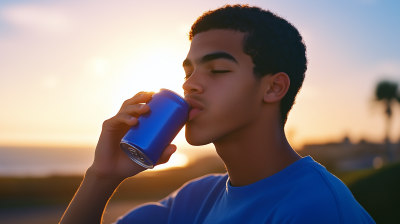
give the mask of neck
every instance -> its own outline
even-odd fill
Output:
[[[278,123],[268,125],[264,122],[253,122],[256,123],[228,135],[214,142],[218,154],[224,162],[228,172],[231,184],[238,187],[248,185],[273,175],[277,173],[294,162],[301,158],[291,147],[286,138],[283,127]]]

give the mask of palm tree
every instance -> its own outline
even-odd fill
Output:
[[[399,103],[400,102],[400,98],[397,94],[398,83],[386,80],[383,80],[378,83],[376,88],[375,95],[377,100],[383,103],[385,107],[386,121],[387,125],[386,126],[386,134],[385,141],[387,145],[387,149],[388,157],[389,161],[392,160],[392,156],[389,147],[389,137],[391,125],[392,111],[392,102],[397,99]]]

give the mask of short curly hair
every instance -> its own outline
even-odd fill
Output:
[[[264,10],[258,7],[236,4],[238,5],[226,5],[220,8],[206,12],[198,18],[192,26],[189,35],[190,42],[196,34],[210,30],[219,29],[238,31],[245,33],[243,48],[244,53],[251,56],[254,65],[253,72],[257,80],[260,80],[263,76],[280,72],[284,72],[289,76],[290,82],[290,86],[287,93],[282,99],[280,103],[280,110],[282,125],[286,124],[288,114],[295,102],[295,98],[302,86],[307,68],[306,46],[299,32],[291,23],[268,10]]]

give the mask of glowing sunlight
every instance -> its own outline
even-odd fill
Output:
[[[189,159],[187,155],[180,153],[174,153],[170,158],[170,159],[167,163],[156,166],[155,168],[150,170],[150,169],[147,171],[157,171],[164,170],[172,168],[183,167],[187,166],[189,162]]]

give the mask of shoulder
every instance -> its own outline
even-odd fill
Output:
[[[346,185],[339,179],[328,171],[321,165],[315,162],[315,163],[301,169],[285,182],[288,184],[296,187],[291,190],[285,204],[294,209],[293,218],[300,220],[308,219],[310,223],[318,223],[323,220],[326,223],[375,223],[369,215],[356,200]],[[326,220],[332,220],[329,222]]]
[[[123,216],[119,218],[115,224],[128,224],[132,223],[143,224],[158,224],[167,223],[170,209],[166,206],[161,203],[147,203],[135,208],[134,208]],[[156,215],[153,214],[158,214]]]
[[[221,191],[221,190],[225,189],[225,184],[228,177],[227,174],[210,174],[192,180],[187,183],[164,199],[159,202],[151,203],[147,203],[133,209],[117,221],[117,224],[134,223],[144,223],[148,224],[153,223],[167,223],[171,216],[171,210],[179,210],[179,216],[187,216],[193,214],[198,210],[198,206],[202,204],[196,202],[205,200],[211,192]],[[181,212],[185,210],[185,213]]]
[[[228,178],[228,174],[227,173],[225,174],[209,174],[192,180],[183,185],[179,190],[193,190],[191,189],[199,190],[203,189],[204,191],[208,191],[220,185],[223,185],[225,189],[226,182]]]
[[[210,174],[192,180],[186,183],[181,187],[174,192],[167,198],[163,202],[167,204],[172,201],[191,201],[193,202],[197,200],[203,200],[207,197],[214,192],[220,192],[224,190],[226,186],[226,182],[228,178],[228,174]]]

